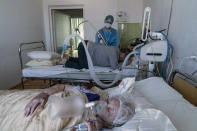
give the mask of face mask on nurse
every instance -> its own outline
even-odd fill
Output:
[[[105,27],[109,29],[110,27],[111,29],[112,24],[108,23],[105,23]]]

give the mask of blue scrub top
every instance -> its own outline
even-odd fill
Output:
[[[120,39],[118,31],[116,29],[112,28],[109,30],[105,30],[107,29],[103,28],[99,30],[99,32],[103,37],[107,45],[112,46],[119,46],[120,42]],[[100,43],[101,39],[98,37],[98,33],[96,33],[96,38],[95,36],[96,43]]]

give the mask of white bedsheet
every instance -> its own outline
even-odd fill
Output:
[[[197,117],[197,107],[194,106],[184,99],[181,94],[180,94],[171,87],[165,83],[163,79],[161,78],[155,77],[144,80],[140,81],[141,82],[136,82],[135,87],[136,88],[144,95],[144,97],[154,105],[154,107],[164,112],[170,119],[177,129],[179,131],[197,131],[197,123],[196,125]]]
[[[127,99],[134,103],[136,110],[136,114],[140,113],[142,111],[147,109],[154,108],[159,110],[169,117],[169,118],[178,131],[197,131],[197,107],[194,106],[184,99],[182,95],[176,91],[165,82],[162,78],[158,77],[153,77],[144,80],[135,82],[134,84],[130,83],[130,89],[132,89],[132,94],[127,94],[127,92],[131,92],[129,90],[125,92],[126,94],[123,94],[121,90],[120,86],[114,88],[108,89],[107,90],[110,95],[122,95],[128,97]],[[125,126],[129,128],[124,128],[124,124],[122,128],[124,131],[133,131],[133,130],[124,130],[126,129],[133,129],[132,125],[129,123]],[[121,81],[124,82],[131,81],[134,79],[130,77],[130,81],[128,78]],[[153,131],[147,128],[145,128],[149,131]]]
[[[110,97],[118,95],[122,95],[135,106],[135,115],[125,124],[121,127],[117,127],[112,130],[115,131],[177,131],[175,127],[174,127],[172,123],[166,115],[159,110],[157,108],[155,105],[151,104],[151,102],[147,100],[147,98],[141,93],[136,85],[139,83],[140,85],[144,84],[144,81],[136,82],[134,82],[134,78],[126,78],[120,83],[118,87],[107,89],[107,93],[108,92]],[[183,97],[180,95],[173,97],[178,99]],[[164,84],[163,90],[164,92],[167,90],[168,90]],[[144,87],[144,88],[150,89],[145,85]],[[167,92],[171,92],[171,90]],[[153,91],[151,90],[150,90],[151,92]]]
[[[58,66],[49,66],[33,67],[29,67],[22,70],[22,73],[24,77],[45,77],[57,75],[65,73],[73,73],[86,72],[90,71],[88,69],[84,69],[80,70],[71,68],[65,68],[61,65],[56,65]],[[95,67],[95,72],[98,73],[117,73],[119,72],[118,68],[117,70],[112,70],[111,68],[107,67],[101,67],[95,66],[94,69]],[[133,70],[125,69],[124,71],[123,69],[123,74],[127,76],[135,76],[137,72],[137,70]]]

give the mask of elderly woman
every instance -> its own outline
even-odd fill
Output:
[[[88,128],[88,131],[97,131],[103,128],[111,128],[115,126],[120,126],[127,122],[129,118],[131,118],[134,113],[134,109],[132,105],[126,101],[123,97],[117,96],[116,97],[110,98],[109,98],[106,100],[107,104],[103,110],[98,114],[96,114],[93,116],[91,116],[89,120],[85,122]],[[26,105],[25,110],[25,116],[28,116],[32,114],[35,110],[35,109],[39,107],[39,108],[43,109],[47,101],[49,96],[62,91],[69,88],[74,88],[78,90],[86,95],[89,101],[99,100],[100,98],[100,96],[99,95],[94,93],[79,86],[63,85],[55,85],[55,86],[44,90],[43,92],[39,94],[35,97]]]

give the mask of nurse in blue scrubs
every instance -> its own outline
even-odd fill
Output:
[[[119,46],[120,42],[120,39],[118,31],[116,29],[112,28],[112,25],[114,21],[114,17],[112,15],[108,15],[108,17],[107,15],[104,21],[105,26],[98,31],[102,36],[104,38],[105,42],[108,46]],[[98,33],[96,33],[96,39],[95,37],[96,43],[100,43],[101,39],[101,37],[100,39]]]

